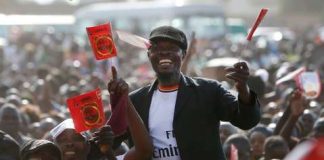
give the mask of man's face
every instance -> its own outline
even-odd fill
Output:
[[[76,133],[74,129],[65,129],[55,140],[56,144],[58,145],[62,152],[63,156],[63,160],[85,160],[87,155],[89,151],[89,147],[87,142],[85,138],[81,135],[78,133]]]
[[[7,133],[10,134],[18,132],[20,124],[19,117],[19,113],[15,110],[11,108],[7,108],[3,110],[3,113],[1,117],[0,118],[0,130],[2,130]]]
[[[181,62],[183,57],[182,52],[178,45],[177,45],[171,41],[165,40],[158,40],[148,51],[148,56],[154,70],[158,76],[166,76],[175,74],[180,73]]]

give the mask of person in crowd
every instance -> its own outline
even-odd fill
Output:
[[[224,143],[228,137],[234,134],[238,133],[238,129],[234,126],[228,122],[222,122],[220,123],[219,132],[221,144],[225,144]]]
[[[180,70],[181,64],[186,54],[187,46],[187,39],[185,34],[179,29],[169,26],[161,26],[151,31],[149,39],[152,45],[148,50],[147,54],[157,78],[151,85],[141,88],[131,93],[130,97],[136,109],[143,120],[150,134],[154,148],[152,159],[159,159],[225,159],[219,136],[219,126],[220,120],[230,122],[234,125],[242,129],[249,129],[255,126],[260,120],[260,106],[255,93],[249,89],[247,82],[249,75],[249,69],[246,62],[238,62],[232,67],[227,68],[227,77],[235,81],[235,85],[238,92],[238,97],[236,97],[226,90],[216,80],[209,80],[202,78],[193,78],[183,75]]]
[[[251,148],[252,152],[251,155],[253,160],[257,160],[261,157],[262,157],[264,152],[263,148],[266,138],[272,135],[272,133],[267,127],[262,125],[259,125],[250,130],[248,134],[249,140],[251,144]]]
[[[322,138],[324,135],[324,118],[319,118],[314,124],[312,131],[310,134],[311,137],[318,138]]]
[[[11,136],[0,130],[0,159],[3,160],[19,160],[19,153],[20,147],[17,141],[12,138]]]
[[[282,137],[278,136],[271,136],[267,138],[264,145],[264,157],[260,159],[263,160],[267,160],[280,159],[284,159],[284,157],[288,154],[289,150],[289,148],[286,142]]]
[[[14,104],[7,103],[3,105],[0,110],[0,130],[2,130],[11,136],[20,144],[22,144],[29,140],[30,138],[25,136],[21,133],[22,129],[22,125],[23,123],[21,115],[19,111]]]
[[[80,134],[75,131],[74,126],[72,119],[67,119],[58,125],[50,131],[50,139],[52,139],[55,144],[58,145],[62,153],[63,159],[64,160],[86,160],[88,154],[90,149],[90,145],[88,141],[90,138],[90,134],[85,134],[87,133]]]
[[[300,123],[302,128],[301,131],[299,138],[306,137],[310,133],[317,118],[317,115],[312,111],[308,109],[305,109],[303,113],[300,117],[299,119],[299,123]],[[309,106],[308,104],[304,104],[306,108],[307,107]]]
[[[293,91],[290,98],[289,97],[289,102],[288,106],[277,124],[273,134],[276,135],[280,135],[287,143],[290,149],[294,148],[294,147],[300,140],[299,136],[300,134],[297,128],[297,123],[299,118],[303,113],[307,106],[305,97],[302,95],[302,91],[298,89],[294,91]]]
[[[54,144],[54,143],[47,140],[43,140],[37,139],[35,140],[31,140],[27,142],[21,146],[20,155],[20,159],[23,160],[62,160],[62,155],[60,150],[57,145]]]
[[[223,145],[224,151],[226,154],[227,159],[231,159],[235,158],[230,156],[236,156],[232,154],[231,153],[231,145],[233,145],[236,147],[237,151],[237,155],[239,160],[250,160],[251,158],[251,149],[250,151],[251,146],[250,142],[248,138],[248,137],[243,134],[233,134],[225,141]]]

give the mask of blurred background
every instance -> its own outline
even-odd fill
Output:
[[[260,123],[273,131],[285,111],[289,110],[290,96],[293,90],[297,87],[294,80],[287,78],[296,70],[303,67],[310,71],[317,71],[320,77],[320,82],[323,86],[324,70],[324,0],[176,0],[172,1],[162,0],[128,0],[124,1],[102,0],[0,0],[0,129],[9,133],[22,144],[25,137],[42,138],[51,128],[70,116],[65,103],[67,98],[86,92],[99,87],[102,91],[102,97],[108,118],[110,114],[109,96],[105,86],[110,78],[110,72],[108,68],[112,63],[118,62],[119,75],[125,79],[133,90],[148,84],[153,80],[155,76],[148,61],[146,50],[134,47],[118,39],[115,30],[123,30],[146,38],[153,28],[163,25],[171,25],[183,30],[192,44],[187,64],[183,69],[184,74],[192,76],[201,76],[218,80],[228,89],[233,90],[233,82],[224,77],[225,73],[224,68],[230,66],[241,60],[248,61],[251,73],[251,77],[248,82],[251,88],[257,93],[262,105],[262,119]],[[114,40],[117,47],[118,57],[111,61],[95,61],[86,32],[87,27],[109,22],[112,23]],[[291,135],[302,139],[314,131],[314,123],[324,116],[324,96],[320,93],[320,97],[309,99],[301,112]],[[269,8],[268,13],[255,33],[252,41],[248,42],[245,37],[257,16],[261,8]],[[4,108],[8,103],[13,104],[19,115],[5,119],[3,115],[7,115]],[[324,128],[323,117],[319,127]],[[276,83],[281,80],[280,84]]]

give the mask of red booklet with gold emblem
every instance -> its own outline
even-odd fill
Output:
[[[107,24],[96,25],[98,26],[88,27],[86,28],[91,45],[92,49],[96,59],[98,60],[107,59],[116,56],[117,54],[116,48],[114,43],[111,30],[112,30],[111,23],[105,23]]]
[[[84,131],[89,130],[94,128],[98,128],[102,127],[105,123],[105,119],[104,115],[100,89],[96,89],[96,90],[74,97],[68,99],[67,102],[68,107],[75,126],[75,129],[78,133]]]

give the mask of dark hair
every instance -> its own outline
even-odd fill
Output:
[[[243,134],[234,134],[230,136],[229,136],[227,140],[225,141],[223,145],[223,149],[226,154],[226,155],[229,159],[230,155],[231,145],[232,144],[237,148],[239,156],[239,160],[244,159],[244,160],[250,158],[250,151],[251,145],[247,137]]]
[[[285,141],[281,136],[271,136],[267,138],[264,144],[264,148],[265,156],[266,159],[283,159],[288,152],[289,150],[288,144]],[[286,149],[287,153],[285,153],[283,152],[278,154],[274,152],[280,151],[284,151],[284,147]]]
[[[263,134],[267,137],[271,136],[272,135],[272,131],[269,130],[266,126],[259,124],[259,125],[251,129],[248,133],[248,137],[251,137],[252,133],[257,132],[259,132]]]

